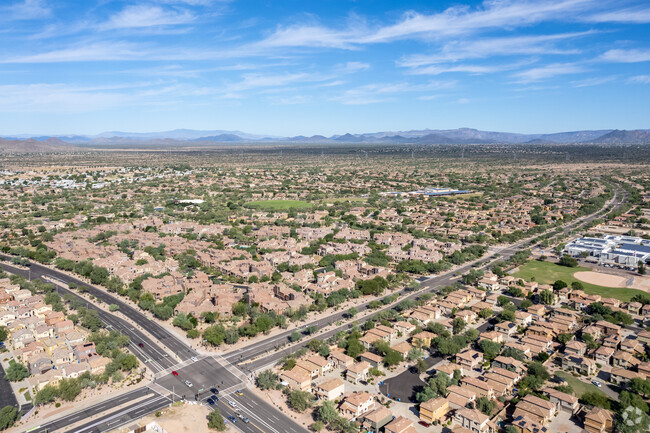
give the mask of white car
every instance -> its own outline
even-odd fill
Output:
[[[194,362],[197,362],[198,360],[198,358],[194,356],[192,358],[191,356],[191,360]]]
[[[186,380],[185,383],[187,386],[191,388],[193,386],[192,382],[191,382],[188,380]]]
[[[594,384],[595,386],[600,388],[602,386],[600,382],[596,380],[593,380],[592,382],[593,386]]]
[[[228,403],[231,407],[235,408],[233,407],[236,407],[236,403],[233,401],[228,401]]]

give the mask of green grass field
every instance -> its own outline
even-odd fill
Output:
[[[607,394],[594,385],[590,383],[586,383],[573,376],[572,374],[564,371],[557,371],[555,374],[558,376],[563,378],[567,381],[568,385],[572,387],[576,396],[581,397],[584,393],[589,392],[596,392],[603,395],[608,398]]]
[[[304,201],[296,200],[259,200],[261,201],[256,201],[245,203],[244,207],[248,208],[261,210],[268,211],[285,211],[290,209],[301,210],[305,210],[311,208],[312,204]]]
[[[561,280],[569,284],[578,281],[583,285],[585,293],[590,294],[596,294],[605,297],[609,297],[618,299],[624,302],[628,302],[632,297],[638,294],[645,294],[645,292],[637,289],[619,288],[605,287],[587,283],[580,281],[573,276],[576,272],[592,270],[585,267],[578,267],[572,268],[558,265],[552,262],[531,260],[519,268],[519,271],[514,276],[530,281],[534,278],[538,283],[547,284],[551,284],[557,280]]]

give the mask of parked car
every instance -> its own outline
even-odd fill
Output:
[[[593,386],[594,384],[595,386],[600,388],[602,386],[600,382],[596,380],[593,380],[592,382]]]
[[[425,427],[430,427],[431,425],[431,424],[423,420],[419,421],[419,424]]]

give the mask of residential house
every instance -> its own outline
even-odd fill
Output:
[[[324,400],[331,401],[339,398],[343,396],[344,392],[344,383],[340,378],[335,378],[324,382],[320,384],[315,386],[315,393],[316,397],[320,400]]]
[[[291,370],[287,371],[283,371],[280,375],[280,380],[288,383],[288,385],[291,389],[310,392],[311,390],[311,381],[312,377],[309,371],[295,365]]]
[[[549,397],[550,401],[560,408],[569,411],[573,414],[577,412],[580,406],[579,405],[578,398],[574,396],[554,389],[549,387],[542,388],[543,393]]]
[[[402,416],[398,416],[386,425],[385,424],[384,431],[386,433],[417,433],[414,425],[412,421]]]
[[[611,433],[613,430],[613,417],[610,411],[595,406],[591,410],[586,412],[584,416],[584,429],[589,433]]]
[[[489,424],[489,417],[486,415],[475,409],[462,408],[462,409],[457,410],[454,416],[454,421],[463,427],[475,433],[492,433],[494,429]]]
[[[534,394],[527,394],[524,398],[517,403],[513,415],[515,419],[519,416],[523,416],[541,424],[545,424],[549,422],[557,412],[558,408],[556,404],[533,395]]]
[[[378,432],[387,424],[394,419],[391,410],[380,404],[379,407],[366,413],[363,417],[362,428],[372,432]]]
[[[593,360],[584,357],[578,356],[569,355],[562,357],[562,365],[563,369],[570,371],[588,375],[594,374],[596,370],[596,362]]]
[[[505,336],[509,337],[513,335],[517,332],[517,326],[514,322],[504,321],[506,322],[502,322],[495,325],[495,330]]]
[[[438,397],[440,398],[431,399],[427,401],[420,404],[419,411],[419,416],[420,420],[430,423],[440,420],[447,415],[450,410],[450,405],[448,399],[442,397]]]
[[[611,369],[609,381],[623,388],[627,388],[632,380],[632,379],[637,378],[643,379],[645,378],[643,374],[622,368],[618,367],[615,367]]]
[[[578,356],[584,356],[587,347],[585,343],[575,340],[571,340],[565,344],[565,348],[564,350],[565,354],[568,354]]]
[[[366,392],[354,392],[344,398],[340,404],[338,409],[342,416],[348,419],[355,420],[366,413],[373,409],[375,405],[375,400],[373,396]]]
[[[363,361],[349,366],[346,372],[346,380],[347,380],[355,384],[359,383],[361,381],[366,381],[368,377],[371,366],[368,362]]]
[[[465,368],[472,369],[480,367],[484,361],[483,353],[470,349],[456,355],[457,364]]]

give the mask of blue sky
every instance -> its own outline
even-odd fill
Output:
[[[468,127],[525,133],[610,128],[650,128],[650,4],[645,0],[495,0],[486,1],[274,0],[131,0],[5,0],[0,3],[0,134],[94,134],[109,130],[144,132],[179,128],[240,130],[260,134],[289,135]]]

